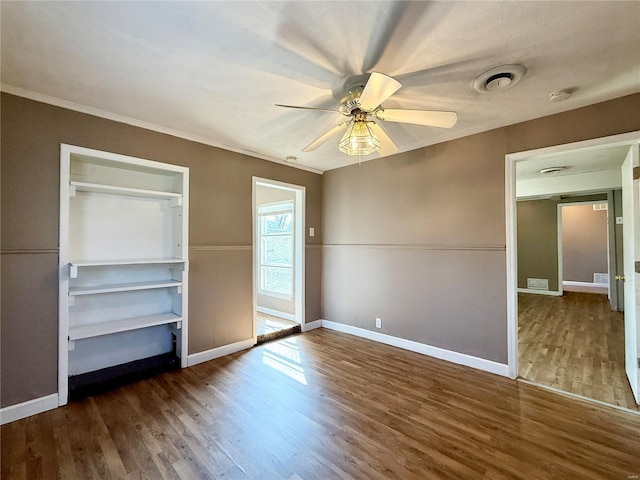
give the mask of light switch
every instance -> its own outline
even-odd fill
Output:
[[[310,227],[309,230],[309,235],[310,237],[314,237],[315,235],[315,229],[314,227]]]

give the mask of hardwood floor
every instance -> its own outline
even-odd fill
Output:
[[[1,479],[27,478],[224,479],[428,479],[628,479],[640,475],[640,416],[551,393],[537,387],[325,329],[318,329],[185,369],[169,373],[3,426]]]
[[[566,292],[562,298],[542,295],[519,294],[519,372],[521,376],[531,381],[583,396],[639,411],[626,377],[624,365],[624,320],[622,312],[611,312],[606,295],[587,293]]]

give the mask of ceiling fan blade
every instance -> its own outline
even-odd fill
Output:
[[[382,128],[381,126],[373,122],[370,125],[371,128],[380,141],[381,147],[378,151],[381,156],[384,156],[392,154],[398,151],[398,148],[395,144]]]
[[[337,110],[328,109],[311,107],[296,106],[279,104],[275,104],[275,106],[279,107],[295,109],[309,110],[322,111],[338,113],[341,113]]]
[[[358,101],[360,108],[365,111],[373,111],[382,103],[399,89],[402,85],[400,82],[389,76],[376,72],[372,72],[366,84]]]
[[[406,123],[445,128],[451,128],[457,123],[457,116],[456,112],[440,111],[414,110],[396,109],[384,109],[375,113],[376,117],[382,120],[395,122]]]
[[[344,122],[333,127],[318,138],[301,151],[306,152],[312,151],[316,149],[325,142],[332,136],[339,132],[343,128],[351,122]]]

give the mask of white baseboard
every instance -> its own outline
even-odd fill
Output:
[[[302,331],[304,332],[308,331],[322,327],[322,320],[314,320],[316,321],[309,322],[302,325]]]
[[[447,361],[507,377],[509,373],[507,364],[503,364],[473,356],[397,337],[339,323],[322,319],[322,327],[353,335],[386,344]]]
[[[58,394],[56,393],[14,405],[8,406],[0,409],[0,424],[2,425],[50,410],[54,409],[58,407]]]
[[[265,307],[258,306],[256,308],[257,312],[263,313],[269,315],[285,319],[297,323],[296,315],[279,311]]]
[[[543,290],[518,288],[517,291],[518,293],[537,294],[541,295],[558,296],[562,296],[562,292],[558,291]]]
[[[563,281],[563,285],[572,286],[587,287],[591,287],[604,288],[608,289],[609,285],[605,283],[580,282],[578,281]]]
[[[187,361],[188,367],[211,360],[243,350],[251,348],[255,345],[255,338],[249,338],[251,339],[244,340],[230,344],[193,354],[188,355]]]

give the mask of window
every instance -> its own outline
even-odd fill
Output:
[[[258,206],[259,226],[259,293],[289,299],[293,299],[293,202],[289,201],[266,205]]]

